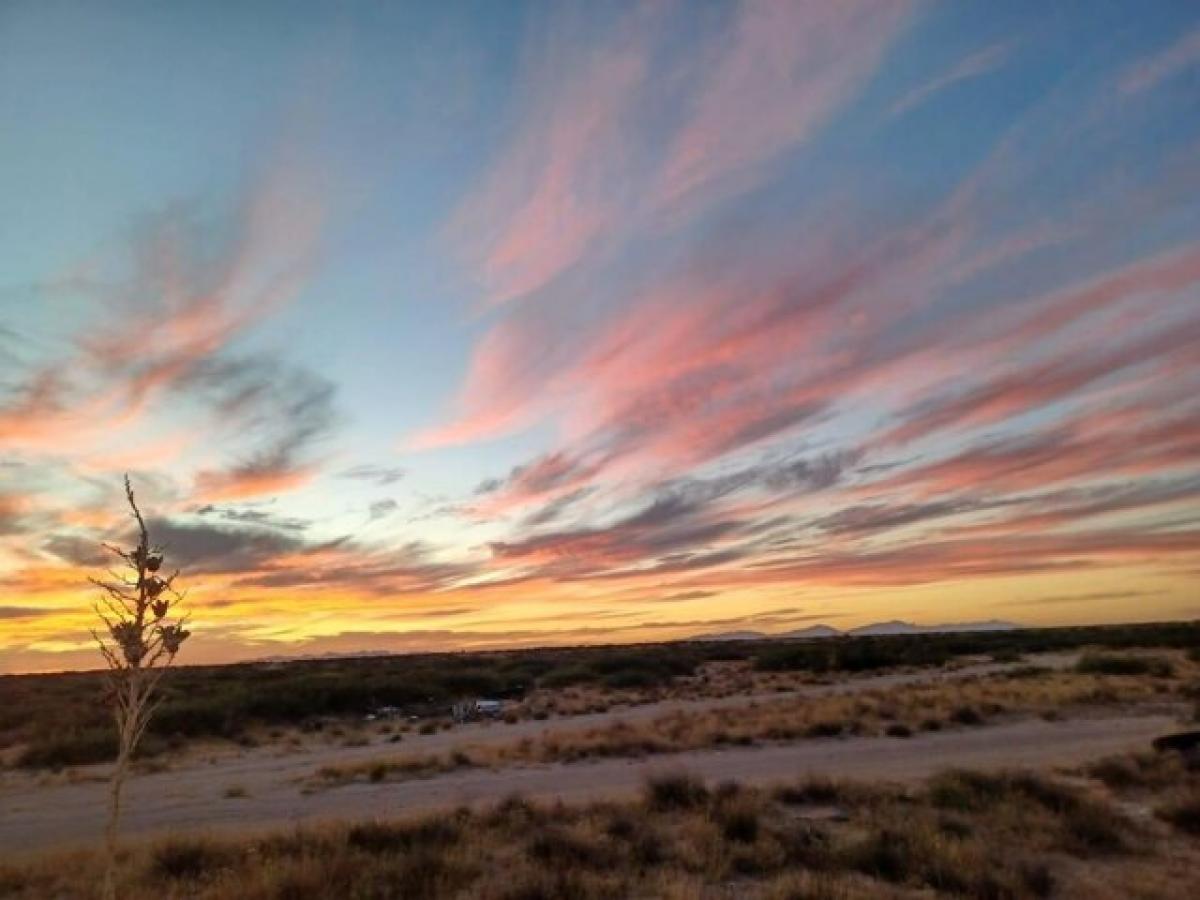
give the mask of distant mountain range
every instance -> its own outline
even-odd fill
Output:
[[[768,633],[751,630],[730,631],[696,635],[688,639],[694,641],[744,641],[768,639],[809,639],[845,636],[873,636],[945,633],[1007,631],[1024,627],[1012,622],[994,619],[985,621],[920,625],[900,620],[895,620],[870,624],[843,631],[828,625],[821,624],[779,633]]]

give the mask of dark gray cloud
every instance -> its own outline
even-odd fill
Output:
[[[646,512],[648,516],[678,514],[696,511],[735,492],[752,490],[771,495],[789,495],[827,489],[842,481],[852,470],[862,455],[859,451],[842,450],[814,456],[791,455],[784,458],[767,458],[727,473],[706,477],[687,477],[669,480],[655,488],[655,499]]]
[[[41,550],[73,565],[91,568],[110,565],[119,560],[111,553],[103,548],[98,540],[85,538],[75,534],[52,534],[41,543]]]
[[[252,572],[281,555],[298,553],[321,545],[310,544],[296,535],[268,529],[194,523],[180,523],[153,517],[148,523],[153,540],[165,549],[168,565],[192,572]]]
[[[631,574],[676,573],[724,565],[748,558],[752,549],[749,545],[715,546],[736,537],[754,536],[754,518],[739,519],[721,515],[720,503],[738,493],[772,497],[789,496],[826,489],[846,477],[860,457],[858,452],[842,451],[815,456],[790,455],[763,459],[729,472],[712,475],[674,478],[650,487],[640,508],[603,527],[569,527],[543,530],[541,526],[557,523],[564,511],[595,490],[588,486],[546,502],[522,521],[526,533],[490,544],[495,559],[511,563],[536,564],[541,575],[568,580],[623,577]],[[773,516],[771,529],[791,524]]]
[[[520,524],[521,530],[533,530],[561,520],[568,513],[582,501],[595,493],[595,489],[591,487],[582,487],[554,499],[539,506],[523,518]]]
[[[977,510],[981,507],[980,501],[972,499],[952,499],[932,502],[890,505],[882,504],[865,504],[848,507],[816,520],[813,524],[824,531],[840,534],[861,534],[882,532],[903,526]]]
[[[394,499],[383,499],[371,503],[369,507],[369,518],[373,521],[386,517],[399,510],[399,504]]]
[[[311,526],[311,521],[297,517],[278,516],[266,510],[251,508],[225,507],[207,504],[195,510],[198,515],[215,517],[225,521],[258,526],[290,532],[303,532]]]
[[[519,498],[534,498],[547,493],[580,485],[601,470],[607,460],[600,456],[577,456],[563,452],[553,452],[538,457],[530,462],[514,467],[505,477],[486,479],[476,487],[476,494],[488,494],[503,491]]]
[[[710,598],[717,595],[718,592],[702,590],[692,590],[650,598],[657,602],[682,602]]]
[[[236,428],[240,437],[257,444],[258,448],[227,468],[199,473],[197,481],[201,491],[274,478],[303,470],[315,443],[329,434],[337,422],[336,387],[333,382],[304,368],[288,365],[272,357],[204,359],[186,377],[184,384],[209,400],[223,426]]]
[[[338,473],[339,477],[349,479],[368,482],[380,486],[389,486],[403,479],[407,473],[404,468],[397,466],[387,466],[368,464],[364,464],[349,468]]]

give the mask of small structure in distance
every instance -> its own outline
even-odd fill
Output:
[[[452,715],[455,722],[461,723],[486,719],[493,719],[500,718],[504,712],[504,701],[492,699],[476,699],[457,702],[452,708]]]

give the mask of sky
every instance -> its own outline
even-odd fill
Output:
[[[842,629],[894,617],[926,624],[996,619],[1034,625],[1200,618],[1200,6],[1195,3],[747,0],[576,3],[6,2],[0,21],[0,673],[96,667],[90,576],[110,564],[99,542],[130,539],[120,480],[126,472],[186,594],[194,630],[182,663],[338,653],[649,641],[746,628],[778,633],[822,622]]]

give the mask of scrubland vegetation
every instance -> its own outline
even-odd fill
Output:
[[[664,775],[647,782],[640,801],[540,806],[515,797],[495,807],[407,819],[316,827],[244,838],[174,837],[127,850],[120,895],[129,898],[239,898],[259,900],[308,897],[469,898],[504,900],[623,898],[856,898],[958,896],[980,898],[1170,898],[1191,896],[1200,855],[1196,829],[1200,773],[1189,771],[1178,754],[1118,756],[1065,775],[950,771],[914,787],[808,780],[767,789],[706,784],[684,773]],[[88,851],[0,865],[0,898],[91,897],[100,860]]]
[[[817,641],[690,642],[629,647],[572,648],[505,652],[395,656],[180,668],[162,683],[164,699],[139,750],[145,758],[199,739],[252,740],[257,729],[317,729],[330,719],[358,719],[378,706],[393,706],[425,718],[444,712],[451,702],[463,696],[487,696],[520,701],[513,715],[534,718],[670,697],[720,696],[789,685],[803,679],[908,666],[937,666],[969,654],[1012,660],[1029,653],[1090,647],[1112,652],[1134,648],[1194,648],[1200,646],[1200,623],[1043,629],[984,633],[829,639]],[[0,761],[32,768],[51,768],[105,761],[115,756],[116,738],[109,712],[98,700],[102,686],[101,672],[0,677]],[[737,677],[709,677],[722,664],[736,664]]]
[[[1177,707],[1192,700],[1200,686],[1200,669],[1179,654],[1174,662],[1168,655],[1107,657],[1101,668],[1122,669],[1123,675],[1094,674],[1097,657],[1085,656],[1075,671],[1057,672],[1019,666],[1001,676],[977,677],[954,681],[752,702],[738,706],[675,712],[636,722],[614,721],[599,727],[575,730],[564,728],[510,742],[460,746],[435,754],[400,754],[372,760],[323,767],[316,773],[318,784],[421,778],[465,768],[577,761],[611,757],[636,757],[733,746],[749,746],[814,738],[885,735],[901,739],[916,733],[977,726],[1022,717],[1064,718],[1090,709],[1155,704]],[[1135,663],[1151,673],[1150,677],[1126,673]]]

